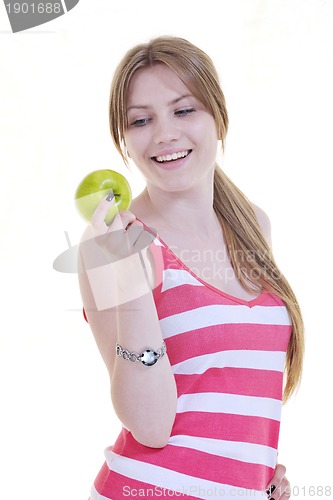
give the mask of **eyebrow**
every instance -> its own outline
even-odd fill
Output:
[[[191,94],[187,94],[183,95],[174,99],[168,103],[168,106],[171,106],[176,104],[180,101],[188,97],[193,97],[193,95]],[[132,105],[127,108],[127,112],[132,109],[147,109],[151,107],[148,105]]]

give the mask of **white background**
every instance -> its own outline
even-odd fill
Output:
[[[332,375],[332,323],[331,319],[332,271],[332,191],[329,176],[332,166],[333,2],[329,0],[206,0],[202,2],[172,0],[162,3],[151,0],[116,2],[108,0],[83,0],[69,13],[45,25],[12,35],[4,6],[0,5],[0,103],[1,174],[0,189],[1,238],[0,419],[1,498],[33,500],[87,499],[91,485],[103,461],[103,449],[112,443],[120,428],[111,408],[107,374],[87,324],[83,321],[76,275],[53,271],[53,259],[67,249],[66,230],[73,246],[77,243],[84,226],[73,205],[73,194],[80,179],[95,168],[114,168],[128,176],[135,196],[143,188],[138,177],[125,169],[112,144],[108,128],[108,91],[113,70],[125,51],[134,44],[161,34],[183,36],[202,48],[212,57],[220,74],[230,116],[230,128],[222,167],[251,200],[263,208],[272,220],[274,256],[296,292],[302,307],[306,324],[306,355],[303,382],[299,393],[283,410],[279,460],[286,465],[296,498],[320,497],[320,487],[333,486],[331,463],[332,440],[330,406]]]

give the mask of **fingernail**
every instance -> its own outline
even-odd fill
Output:
[[[275,485],[271,485],[266,491],[266,494],[269,496],[275,491],[276,487]]]
[[[113,200],[114,196],[113,192],[110,192],[106,198],[106,201],[111,202]]]

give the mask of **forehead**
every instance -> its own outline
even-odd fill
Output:
[[[168,99],[174,97],[191,94],[191,92],[185,84],[171,68],[163,64],[158,64],[151,67],[144,68],[137,70],[133,76],[129,85],[127,103],[129,107],[137,103],[138,99],[142,105],[144,101],[148,101],[153,99],[156,97],[166,96]]]

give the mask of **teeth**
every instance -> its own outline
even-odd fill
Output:
[[[188,151],[184,151],[176,153],[170,154],[172,155],[158,156],[156,157],[156,161],[161,162],[176,160],[177,159],[186,157],[189,154],[190,150],[186,150]]]

